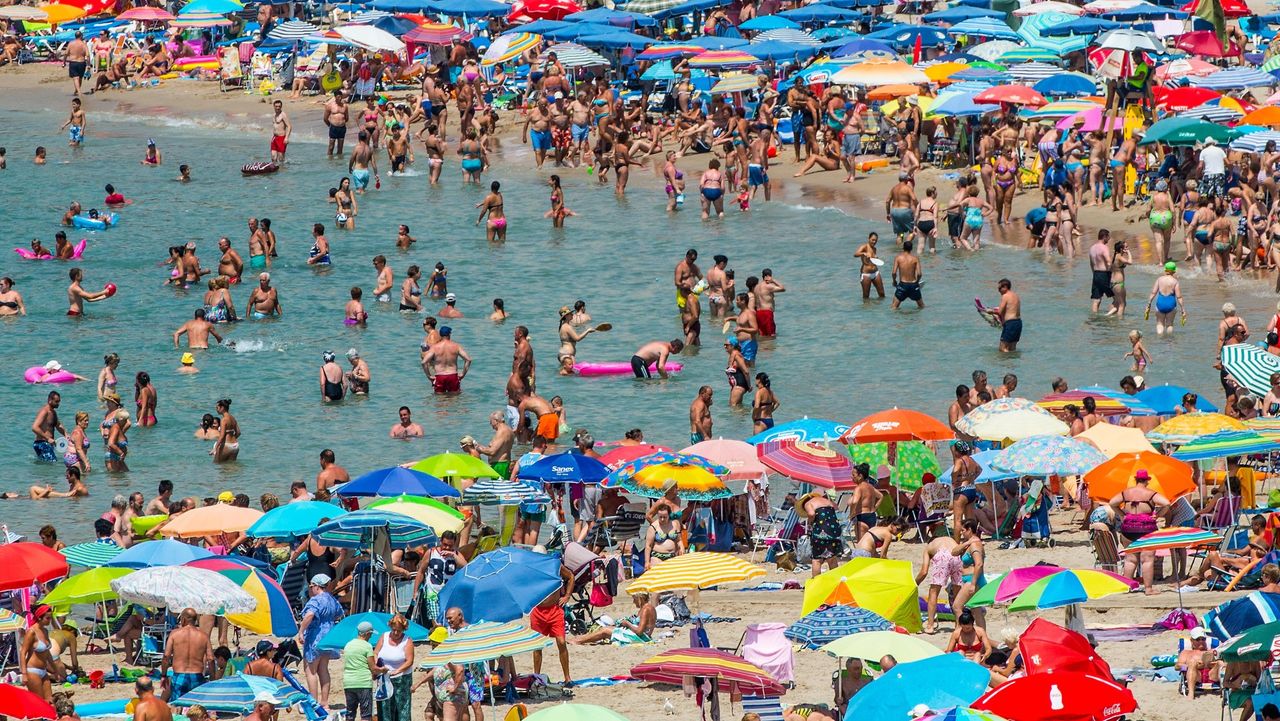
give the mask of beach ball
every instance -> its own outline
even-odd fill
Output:
[[[113,283],[107,283],[104,288],[104,290],[106,293],[106,297],[112,297],[116,294],[117,290],[117,286]]]

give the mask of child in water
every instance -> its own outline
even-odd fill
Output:
[[[1137,372],[1144,371],[1147,365],[1154,361],[1152,357],[1146,349],[1142,342],[1142,333],[1137,329],[1129,331],[1128,339],[1132,346],[1132,350],[1124,355],[1125,358],[1132,357],[1134,361],[1131,371]]]

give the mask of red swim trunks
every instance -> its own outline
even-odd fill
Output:
[[[272,152],[285,153],[287,148],[287,142],[284,136],[273,135],[270,145],[270,149]]]
[[[460,380],[457,374],[437,374],[433,380],[434,393],[438,394],[451,393],[456,393],[460,392]]]
[[[776,326],[774,320],[774,311],[771,309],[759,309],[755,311],[760,335],[770,337],[776,336]]]
[[[538,606],[533,608],[530,613],[530,628],[535,632],[551,638],[563,638],[565,634],[565,628],[564,609],[557,604],[546,606]]]

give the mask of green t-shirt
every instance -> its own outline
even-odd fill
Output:
[[[346,644],[342,652],[343,664],[343,687],[349,689],[357,689],[372,688],[372,673],[369,667],[369,660],[373,653],[373,647],[368,641],[357,636]]]

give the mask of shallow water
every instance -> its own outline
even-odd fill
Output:
[[[474,220],[482,190],[463,186],[451,160],[441,186],[429,189],[424,176],[384,177],[382,189],[362,198],[357,231],[329,233],[335,265],[319,272],[305,265],[311,223],[332,220],[326,192],[345,172],[345,161],[325,161],[321,144],[294,139],[287,170],[274,176],[242,178],[239,166],[266,157],[266,134],[163,120],[94,113],[86,147],[73,152],[56,132],[63,112],[0,110],[0,144],[8,147],[9,169],[0,175],[6,210],[0,217],[0,235],[14,248],[38,236],[49,246],[69,200],[98,204],[108,181],[133,200],[117,229],[88,234],[85,288],[117,283],[119,295],[89,307],[85,320],[64,317],[67,264],[23,261],[5,248],[0,273],[14,277],[31,315],[0,324],[0,404],[11,416],[0,437],[1,488],[22,491],[33,482],[62,487],[61,466],[33,461],[29,425],[47,390],[22,383],[22,369],[53,359],[93,380],[107,352],[121,355],[120,392],[128,397],[135,372],[147,370],[159,392],[158,427],[130,431],[129,474],[105,474],[96,426],[101,417],[92,382],[63,387],[62,420],[69,426],[77,409],[91,413],[92,498],[78,501],[9,501],[0,519],[23,533],[53,521],[66,539],[83,540],[113,493],[141,490],[150,497],[159,478],[173,478],[180,495],[208,496],[225,489],[286,495],[290,480],[315,478],[319,449],[330,447],[353,474],[455,448],[465,433],[488,442],[487,413],[502,407],[514,326],[531,328],[542,396],[563,395],[570,424],[607,441],[638,425],[649,440],[679,448],[687,444],[687,407],[701,384],[715,388],[715,434],[738,438],[751,434],[749,412],[728,409],[719,326],[704,313],[704,349],[686,358],[686,372],[665,381],[635,382],[626,377],[566,378],[555,376],[557,308],[582,297],[595,320],[613,322],[613,332],[592,335],[578,347],[581,361],[626,360],[643,341],[680,335],[671,284],[671,269],[688,247],[698,248],[705,267],[716,252],[728,255],[740,283],[767,265],[788,289],[778,303],[779,338],[762,343],[757,369],[767,371],[782,402],[778,422],[804,415],[850,421],[894,404],[943,416],[955,386],[983,367],[995,383],[1006,371],[1018,374],[1023,396],[1040,397],[1056,374],[1076,385],[1115,384],[1127,372],[1125,332],[1141,326],[1155,357],[1148,383],[1172,382],[1217,395],[1212,359],[1218,305],[1230,296],[1258,330],[1273,306],[1259,281],[1238,281],[1224,287],[1196,277],[1183,284],[1193,320],[1173,341],[1159,340],[1140,316],[1155,268],[1141,265],[1130,276],[1132,316],[1123,321],[1088,316],[1088,265],[993,245],[976,256],[946,250],[924,260],[926,310],[890,313],[887,301],[861,301],[852,252],[871,229],[887,233],[884,223],[857,217],[834,192],[786,183],[769,202],[704,223],[693,205],[666,215],[661,190],[645,170],[622,200],[582,169],[562,171],[568,206],[581,215],[556,231],[545,218],[549,169],[535,173],[527,146],[507,145],[485,181],[502,180],[511,231],[506,245],[489,245]],[[201,303],[203,290],[164,287],[166,247],[192,240],[205,267],[217,268],[217,238],[225,234],[247,259],[247,217],[271,217],[282,255],[270,269],[285,312],[283,320],[218,327],[237,347],[196,351],[200,374],[182,377],[170,335]],[[407,266],[445,263],[466,319],[453,321],[454,336],[476,359],[461,397],[435,398],[418,364],[421,320],[372,301],[368,328],[346,328],[341,321],[350,286],[362,285],[369,300],[375,276],[369,259],[385,253],[399,283]],[[372,395],[333,405],[321,405],[316,380],[322,351],[360,349],[373,372]],[[996,335],[971,308],[975,295],[994,306],[1000,277],[1010,277],[1023,296],[1026,327],[1019,354],[1000,358]],[[215,467],[192,431],[220,397],[230,397],[244,433],[239,462]],[[386,437],[400,404],[410,406],[428,438],[405,443]],[[162,169],[139,165],[147,137],[155,137],[166,159]],[[397,223],[408,223],[419,242],[407,253],[393,247]],[[498,326],[486,319],[492,298],[503,297],[512,318]],[[174,182],[179,163],[191,163],[195,180],[187,186]],[[47,167],[28,162],[37,143],[50,148]],[[233,285],[232,295],[242,312],[249,291]],[[685,172],[704,167],[699,157],[681,162]]]

